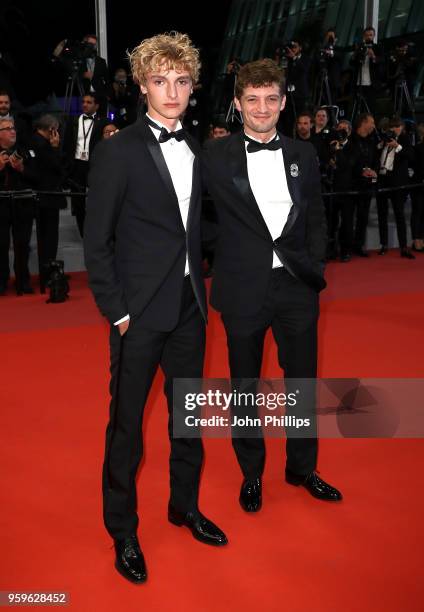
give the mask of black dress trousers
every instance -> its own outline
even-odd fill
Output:
[[[293,379],[309,379],[307,394],[314,392],[317,369],[317,324],[319,313],[319,301],[318,294],[303,282],[295,278],[283,268],[277,268],[272,271],[266,297],[262,308],[256,315],[244,317],[223,314],[222,318],[226,330],[231,377],[240,383],[242,378],[260,378],[265,334],[270,326],[277,345],[279,364],[284,371],[286,383],[286,393],[294,393],[298,384]],[[316,468],[318,443],[316,436],[306,438],[294,437],[287,430],[286,457],[286,469],[298,475],[307,475]],[[261,476],[264,468],[265,456],[265,444],[259,429],[256,437],[233,437],[233,446],[244,477],[250,480]],[[314,414],[314,394],[309,396],[309,410]],[[316,434],[316,419],[312,418],[311,426]],[[288,408],[286,414],[291,414]],[[246,391],[246,384],[242,390]]]
[[[168,404],[169,415],[168,428],[171,446],[170,459],[170,502],[176,510],[183,512],[194,511],[197,507],[199,482],[203,455],[203,446],[200,438],[173,438],[173,378],[202,378],[205,346],[205,325],[192,289],[190,278],[186,277],[184,283],[179,320],[175,328],[169,332],[154,331],[143,326],[143,317],[132,318],[127,333],[121,338],[117,326],[112,326],[110,338],[111,360],[111,390],[110,419],[106,433],[106,444],[103,471],[103,497],[104,519],[107,530],[113,538],[124,538],[136,531],[138,524],[136,486],[136,474],[143,453],[142,424],[144,408],[158,365],[162,368],[165,376],[164,389]]]

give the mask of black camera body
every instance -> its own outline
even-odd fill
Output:
[[[396,139],[397,135],[393,130],[388,130],[384,132],[382,132],[381,137],[382,141],[386,143],[394,139]]]
[[[366,58],[368,51],[368,50],[373,48],[373,43],[367,43],[363,41],[359,46],[357,51],[357,55],[359,56],[361,61],[364,62]]]
[[[67,40],[64,48],[61,55],[62,55],[63,59],[67,60],[75,65],[80,65],[86,60],[90,58],[95,58],[97,53],[95,46],[91,43],[84,41]]]

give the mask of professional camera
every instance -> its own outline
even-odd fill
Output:
[[[331,152],[337,151],[339,149],[338,144],[344,142],[348,139],[349,134],[348,134],[347,130],[343,129],[339,129],[341,130],[334,130],[332,133],[330,147]]]
[[[397,135],[396,134],[393,130],[388,130],[381,133],[381,139],[386,143],[394,139],[396,139]]]
[[[67,39],[65,45],[61,54],[61,57],[66,61],[73,64],[75,66],[79,66],[87,59],[96,57],[96,49],[94,45],[86,41],[78,41]]]
[[[373,44],[371,43],[362,42],[359,46],[357,50],[357,54],[362,62],[364,62],[367,56],[368,50],[373,48]]]

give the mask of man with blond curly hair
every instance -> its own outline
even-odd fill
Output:
[[[201,514],[198,508],[198,493],[203,451],[201,438],[173,438],[173,378],[202,378],[205,342],[206,300],[201,268],[200,219],[201,196],[199,154],[196,144],[182,128],[180,118],[188,104],[193,85],[198,78],[200,66],[198,52],[187,35],[174,32],[145,39],[129,54],[133,75],[146,99],[148,113],[135,123],[99,145],[94,157],[90,174],[85,237],[85,253],[90,285],[99,308],[110,322],[111,380],[110,420],[107,428],[103,480],[104,524],[115,543],[117,571],[134,583],[145,582],[147,575],[144,559],[137,539],[136,474],[142,455],[142,421],[144,408],[158,365],[163,369],[169,414],[170,458],[170,498],[167,517],[172,524],[188,526],[196,540],[221,546],[227,542],[225,534]]]

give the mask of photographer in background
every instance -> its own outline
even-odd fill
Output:
[[[350,262],[353,244],[354,209],[355,205],[353,196],[339,193],[353,190],[354,171],[357,164],[355,153],[352,149],[350,139],[353,128],[348,120],[341,120],[333,131],[330,143],[330,153],[329,168],[327,173],[331,191],[339,194],[325,200],[330,200],[328,207],[328,249],[327,253],[328,259],[336,259],[338,252],[343,263]]]
[[[376,93],[381,86],[383,70],[383,56],[381,47],[374,42],[375,35],[375,31],[373,27],[367,27],[363,33],[363,40],[355,49],[350,60],[350,64],[355,70],[355,74],[354,81],[356,85],[356,90],[362,94],[368,106],[369,113],[375,115],[376,101]]]
[[[9,260],[10,232],[12,232],[14,249],[14,267],[16,282],[16,291],[18,295],[34,293],[30,283],[30,277],[28,265],[29,250],[34,214],[33,203],[32,199],[15,199],[1,198],[0,203],[0,295],[5,295],[9,278]],[[15,125],[12,118],[1,118],[0,123],[0,191],[17,191],[30,188],[34,184],[36,175],[33,166],[33,156],[30,151],[23,147],[16,147],[17,139]]]
[[[34,162],[37,178],[37,189],[41,191],[58,191],[62,189],[65,176],[65,167],[64,158],[60,147],[59,120],[51,114],[44,114],[34,121],[35,130],[31,144],[31,148],[34,154]],[[66,208],[66,196],[40,195],[38,202],[37,225],[39,249],[40,273],[42,284],[46,284],[49,279],[49,261],[56,259],[59,239],[59,211]]]
[[[382,132],[382,141],[376,146],[380,153],[379,162],[379,188],[397,187],[409,184],[408,166],[413,163],[414,154],[413,149],[406,135],[402,133],[404,128],[404,124],[399,117],[394,117],[390,119],[388,132]],[[416,259],[407,246],[407,234],[404,208],[407,195],[406,190],[396,190],[377,194],[377,209],[381,248],[378,254],[383,255],[387,252],[388,244],[388,200],[390,199],[393,207],[401,256],[410,259]]]
[[[387,78],[394,103],[393,112],[399,115],[404,114],[408,111],[411,116],[413,109],[414,87],[417,71],[417,56],[411,51],[411,46],[406,40],[402,40],[397,43],[394,52],[390,54],[387,63]]]
[[[284,47],[284,51],[287,62],[286,77],[286,103],[285,108],[281,115],[281,127],[284,134],[293,138],[293,129],[298,113],[307,108],[310,87],[308,82],[310,70],[310,59],[302,51],[302,45],[300,41],[295,39],[288,42]]]
[[[139,96],[139,90],[129,77],[127,71],[123,68],[118,68],[115,72],[112,87],[111,103],[115,110],[115,120],[118,126],[122,128],[136,121],[137,117],[137,111]]]
[[[318,52],[318,83],[327,75],[330,97],[328,97],[324,86],[322,89],[323,95],[321,99],[315,100],[318,105],[324,104],[335,105],[341,83],[341,75],[342,61],[341,54],[336,45],[337,39],[335,28],[329,28],[325,34],[322,46]]]
[[[83,37],[82,42],[75,42],[65,39],[58,44],[53,52],[53,60],[61,63],[69,76],[77,72],[77,80],[81,95],[91,93],[96,94],[100,104],[99,112],[102,116],[106,114],[107,106],[107,102],[112,93],[108,67],[106,61],[97,54],[97,37],[93,34],[89,34]]]
[[[357,255],[365,258],[369,256],[368,252],[364,249],[366,238],[366,233],[372,196],[369,192],[376,187],[377,181],[378,158],[376,144],[375,124],[374,117],[368,113],[362,113],[356,119],[354,131],[351,138],[351,147],[350,152],[355,160],[355,167],[353,173],[353,189],[362,192],[359,196],[354,196],[354,200],[356,208],[356,220],[354,236],[354,241],[352,251]]]
[[[411,219],[411,229],[413,244],[412,248],[415,252],[424,253],[424,122],[417,125],[417,131],[418,141],[414,148],[414,159],[413,166],[414,174],[412,179],[413,183],[423,183],[422,187],[411,189],[412,208]]]

